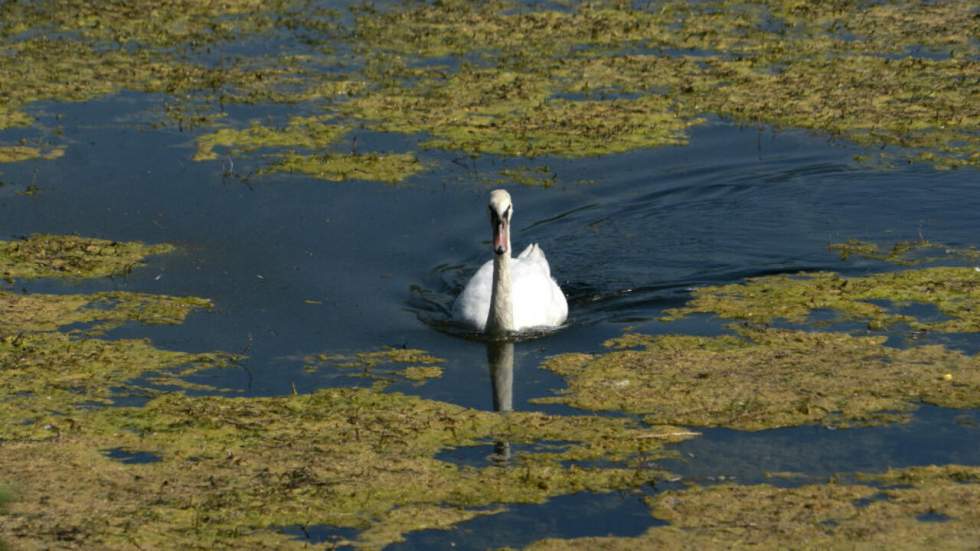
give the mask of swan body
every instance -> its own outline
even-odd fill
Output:
[[[508,332],[560,326],[567,319],[568,309],[566,298],[557,283],[551,276],[550,267],[543,251],[537,244],[530,245],[515,258],[511,258],[509,234],[510,220],[513,210],[509,194],[503,190],[495,190],[491,195],[490,205],[494,258],[484,264],[472,277],[454,303],[453,318],[476,330],[490,334],[503,334]]]

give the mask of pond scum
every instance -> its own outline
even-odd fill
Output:
[[[0,128],[34,125],[42,145],[2,146],[0,162],[59,156],[65,148],[57,134],[36,121],[30,105],[38,101],[85,101],[127,90],[165,95],[162,123],[198,131],[196,159],[207,163],[242,155],[261,173],[294,172],[328,180],[373,180],[396,183],[433,166],[418,161],[415,152],[370,151],[338,140],[353,128],[417,135],[421,146],[482,155],[584,157],[687,142],[687,130],[712,114],[741,123],[803,128],[869,146],[890,146],[882,155],[948,167],[980,165],[980,91],[977,37],[980,25],[969,1],[887,3],[772,1],[651,2],[645,9],[618,2],[585,3],[560,10],[503,3],[454,1],[377,9],[365,4],[350,9],[349,17],[309,0],[226,2],[182,0],[160,4],[141,0],[107,8],[95,0],[72,2],[45,1],[0,5]],[[243,123],[227,120],[226,104],[289,105],[304,116]],[[255,44],[290,36],[294,45],[273,54]],[[252,46],[224,55],[222,48],[234,44]]]
[[[539,503],[558,494],[631,488],[656,480],[661,474],[643,465],[671,454],[663,446],[695,434],[668,426],[646,426],[624,419],[518,413],[503,416],[376,389],[331,389],[279,398],[218,397],[222,390],[188,382],[183,378],[198,371],[230,366],[237,358],[225,353],[186,353],[156,348],[147,340],[97,338],[124,323],[181,323],[191,312],[211,307],[206,299],[117,292],[86,295],[38,295],[2,291],[0,295],[0,479],[13,497],[9,512],[0,513],[1,537],[25,548],[59,545],[112,549],[173,547],[201,548],[253,546],[306,547],[284,530],[293,526],[326,525],[359,529],[356,545],[375,549],[401,539],[406,531],[446,527],[476,516],[498,513],[506,503]],[[46,235],[0,244],[4,269],[9,277],[88,277],[118,274],[140,264],[145,255],[169,252],[173,247]],[[421,380],[440,376],[439,359],[419,350],[388,349],[345,356],[323,354],[306,358],[308,365],[330,365],[371,375]],[[565,446],[523,455],[509,466],[465,467],[434,458],[441,450],[498,440],[522,443],[561,440]],[[127,396],[150,400],[139,408],[112,405]],[[139,454],[146,462],[127,463],[111,458],[114,453]],[[192,389],[206,396],[188,397],[178,389]]]
[[[125,324],[176,324],[211,307],[209,299],[117,292],[83,295],[0,292],[0,528],[0,539],[19,548],[307,547],[290,529],[314,525],[355,528],[354,545],[378,549],[414,530],[444,528],[516,503],[540,503],[556,495],[635,488],[668,476],[647,466],[672,452],[664,446],[696,435],[684,426],[719,426],[747,430],[815,424],[844,427],[900,422],[922,402],[947,407],[980,407],[980,370],[976,358],[938,345],[887,347],[883,331],[978,332],[976,270],[936,266],[852,277],[829,273],[772,276],[696,290],[690,303],[667,313],[667,321],[698,312],[733,321],[732,335],[715,337],[625,335],[608,343],[609,353],[562,355],[544,364],[567,380],[567,388],[544,399],[585,409],[625,411],[637,417],[561,416],[517,412],[500,415],[372,388],[325,389],[306,395],[247,399],[185,380],[189,374],[234,365],[234,354],[169,352],[144,339],[112,339],[106,333]],[[361,4],[345,17],[310,0],[127,2],[41,0],[0,4],[0,127],[30,134],[26,142],[0,142],[0,162],[56,162],[71,145],[49,126],[37,102],[83,102],[128,90],[161,96],[160,123],[194,133],[196,161],[217,163],[236,158],[257,173],[292,172],[332,181],[363,180],[396,183],[436,166],[416,151],[373,151],[363,130],[406,134],[421,146],[475,155],[585,157],[686,143],[689,129],[714,115],[740,123],[801,128],[885,150],[881,155],[948,168],[980,165],[980,114],[975,7],[966,2],[653,2],[644,9],[614,2],[551,9],[498,2],[446,2],[377,9]],[[671,523],[636,537],[539,542],[538,547],[711,546],[723,541],[772,548],[808,540],[817,549],[845,540],[870,546],[971,547],[980,537],[978,469],[950,465],[897,470],[796,487],[719,485],[667,491],[647,498],[653,516]],[[173,247],[59,236],[0,242],[0,274],[6,281],[122,275]],[[309,368],[335,367],[366,376],[421,381],[439,376],[438,360],[420,351],[370,351],[343,357],[328,353],[304,359]],[[436,459],[440,451],[498,440],[525,443],[559,439],[565,446],[521,453],[508,465],[477,468]],[[226,105],[289,105],[290,118],[235,121],[224,110]],[[851,242],[837,252],[888,261],[910,259],[905,250]],[[867,335],[817,330],[813,315],[825,311],[867,326]],[[303,45],[271,53],[262,48],[221,49],[286,36]],[[943,318],[924,320],[900,311],[903,304],[932,304]],[[143,462],[118,462],[117,454],[137,454]],[[136,397],[143,406],[117,406]]]

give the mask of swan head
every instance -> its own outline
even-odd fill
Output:
[[[510,245],[509,232],[511,217],[513,213],[513,209],[510,194],[505,190],[499,189],[491,192],[489,204],[490,218],[491,225],[493,229],[493,242],[492,247],[496,255],[510,254]]]

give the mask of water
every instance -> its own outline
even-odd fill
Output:
[[[868,150],[802,131],[741,127],[718,119],[691,130],[690,145],[578,160],[544,158],[524,162],[485,156],[475,160],[439,151],[420,151],[420,159],[436,167],[398,186],[361,182],[334,184],[299,176],[228,177],[222,163],[191,162],[194,134],[133,124],[140,114],[158,108],[161,98],[126,93],[82,104],[38,106],[38,113],[57,110],[69,147],[61,160],[4,165],[0,190],[0,238],[37,233],[69,233],[113,239],[176,243],[180,253],[151,259],[148,266],[124,277],[82,282],[17,282],[18,290],[58,292],[109,289],[210,297],[216,311],[195,313],[183,326],[118,328],[111,336],[149,336],[160,347],[191,351],[225,350],[249,355],[240,368],[200,374],[197,379],[253,396],[308,392],[327,385],[364,384],[325,368],[309,374],[297,358],[321,352],[345,353],[387,346],[421,348],[446,359],[444,377],[419,387],[396,384],[391,388],[475,408],[494,409],[494,397],[484,344],[441,331],[433,325],[472,272],[489,257],[485,203],[489,185],[502,167],[547,165],[557,178],[551,190],[509,186],[515,202],[513,238],[515,250],[535,241],[546,251],[556,277],[569,296],[571,314],[567,328],[516,346],[510,401],[513,409],[568,413],[571,409],[529,402],[563,386],[560,378],[537,367],[543,358],[559,353],[599,351],[603,341],[633,326],[651,332],[719,333],[718,323],[702,316],[666,327],[656,320],[664,309],[684,303],[692,286],[740,281],[753,275],[832,269],[853,275],[884,268],[866,261],[841,262],[825,249],[829,243],[854,238],[900,240],[920,237],[952,245],[975,245],[980,225],[980,191],[975,170],[941,171],[919,164],[884,167],[853,160]],[[768,481],[767,472],[792,471],[803,480],[820,481],[834,473],[936,463],[980,464],[977,412],[922,408],[909,425],[844,431],[805,427],[746,433],[717,429],[676,447],[682,458],[662,464],[684,478],[708,484],[723,477],[749,483]],[[546,504],[511,506],[508,513],[475,519],[450,531],[414,533],[402,547],[421,548],[468,540],[473,545],[520,545],[544,536],[635,535],[655,523],[636,495],[583,495],[557,498]],[[414,138],[361,131],[355,133],[365,150],[410,148]],[[490,447],[446,458],[470,464],[488,455]],[[966,348],[977,349],[975,336],[950,337]],[[39,190],[32,196],[18,195],[31,183]]]

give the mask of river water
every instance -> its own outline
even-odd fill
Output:
[[[571,408],[530,403],[564,386],[560,378],[537,367],[545,357],[565,352],[598,352],[604,340],[631,328],[650,333],[719,334],[723,324],[703,316],[667,324],[657,320],[665,308],[681,305],[696,286],[740,281],[751,276],[825,269],[856,276],[889,268],[873,261],[841,261],[826,245],[855,238],[886,242],[922,238],[955,246],[978,245],[980,192],[976,170],[938,170],[926,164],[882,163],[854,160],[877,152],[806,131],[739,126],[717,118],[690,130],[690,145],[571,160],[548,157],[526,160],[422,150],[418,158],[436,167],[397,185],[355,181],[337,184],[294,175],[268,175],[243,179],[229,174],[224,163],[191,162],[195,134],[141,125],[137,116],[159,104],[160,97],[123,93],[86,103],[37,105],[37,113],[56,111],[69,145],[62,159],[4,165],[0,195],[0,237],[51,232],[179,245],[179,253],[150,259],[147,266],[123,277],[83,282],[17,282],[28,291],[87,291],[111,289],[209,297],[217,307],[174,327],[123,327],[110,336],[149,336],[158,346],[187,351],[224,350],[248,354],[239,368],[198,374],[199,381],[238,390],[245,396],[281,395],[336,385],[370,384],[334,369],[305,370],[302,356],[320,353],[348,353],[385,346],[420,348],[446,360],[444,376],[419,387],[397,382],[391,389],[480,409],[493,409],[493,389],[485,344],[443,330],[445,312],[469,275],[491,255],[485,201],[501,167],[546,166],[555,183],[548,188],[507,185],[515,204],[512,238],[516,251],[535,241],[543,248],[570,303],[569,325],[552,334],[515,345],[512,408],[569,413]],[[681,457],[661,464],[682,478],[707,483],[720,479],[759,482],[771,471],[794,471],[815,482],[836,473],[935,463],[980,464],[980,411],[921,408],[907,425],[847,430],[807,427],[745,432],[714,428],[676,447]],[[402,548],[516,546],[547,536],[635,535],[656,523],[636,493],[558,497],[546,504],[511,507],[507,513],[475,519],[450,531],[414,533]],[[380,150],[412,149],[413,137],[358,130],[358,143]],[[493,450],[488,446],[446,455],[452,461],[481,463]],[[980,343],[974,335],[952,344],[973,353]],[[309,529],[312,541],[326,540],[332,531]],[[34,195],[19,194],[29,182],[37,187]]]

